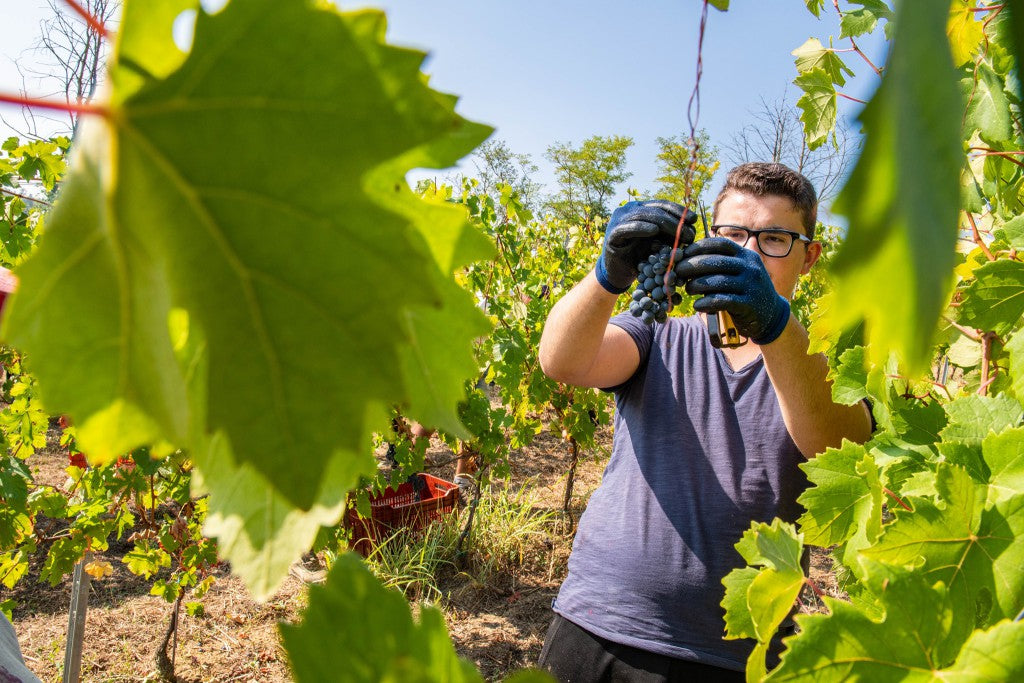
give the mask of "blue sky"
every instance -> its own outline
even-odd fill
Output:
[[[384,8],[389,20],[388,41],[429,51],[425,68],[435,88],[461,96],[458,111],[466,117],[492,125],[513,151],[529,154],[540,168],[537,180],[551,183],[551,167],[543,158],[544,150],[555,141],[577,144],[590,135],[628,135],[636,141],[628,156],[629,186],[652,189],[656,172],[656,137],[687,133],[686,104],[694,83],[699,0],[431,0],[391,0],[379,3],[339,1],[343,10],[367,6]],[[829,2],[820,21],[806,11],[804,0],[734,0],[728,13],[710,9],[704,47],[699,126],[708,129],[713,143],[723,143],[750,121],[761,99],[775,100],[787,93],[792,103],[798,94],[791,82],[796,72],[790,52],[812,36],[826,42],[836,35],[836,47],[848,47],[848,41],[838,41],[838,17]],[[21,84],[11,58],[32,59],[25,51],[36,39],[39,22],[47,13],[45,0],[0,0],[0,19],[5,35],[0,62],[0,89],[17,90]],[[857,75],[844,92],[864,100],[878,83],[860,59],[849,60]],[[860,46],[877,62],[882,62],[884,45],[877,39],[865,39]],[[840,114],[854,115],[860,105],[840,100]],[[0,114],[17,121],[17,113],[7,108]],[[616,200],[625,198],[625,185]]]

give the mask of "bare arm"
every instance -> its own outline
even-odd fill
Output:
[[[827,362],[823,354],[807,355],[809,345],[807,332],[795,317],[791,316],[782,334],[774,341],[761,347],[767,372],[776,391],[786,426],[796,445],[805,456],[810,458],[830,447],[838,448],[844,438],[861,444],[870,438],[870,418],[867,407],[862,402],[852,406],[837,404],[832,401],[831,382],[826,379]]]
[[[539,347],[539,357],[542,369],[550,378],[563,383],[589,387],[611,387],[622,383],[634,373],[639,365],[639,352],[633,339],[621,328],[608,324],[617,298],[602,287],[592,271],[567,294],[554,305],[545,324]]]

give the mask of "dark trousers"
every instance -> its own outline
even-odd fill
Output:
[[[548,630],[538,665],[549,672],[561,683],[680,683],[686,682],[703,683],[745,683],[745,674],[741,671],[734,671],[679,659],[612,642],[593,634],[570,621],[556,614]]]

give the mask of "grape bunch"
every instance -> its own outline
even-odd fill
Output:
[[[629,311],[648,325],[654,322],[664,323],[672,307],[681,304],[682,295],[676,291],[677,274],[676,269],[682,259],[683,251],[680,247],[673,252],[672,247],[655,244],[653,252],[647,260],[638,264],[637,287],[632,295]]]

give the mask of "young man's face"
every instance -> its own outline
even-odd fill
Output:
[[[759,197],[741,192],[730,191],[719,203],[714,219],[715,225],[735,225],[755,230],[776,227],[806,235],[801,215],[789,198],[774,195]],[[816,242],[808,244],[796,239],[788,256],[782,257],[772,257],[764,255],[759,248],[755,238],[752,234],[744,246],[759,255],[778,293],[790,300],[800,276],[807,273],[821,255],[821,245]]]

